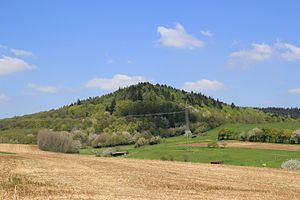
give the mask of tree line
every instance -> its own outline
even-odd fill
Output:
[[[247,132],[240,132],[225,128],[226,129],[221,129],[218,133],[218,140],[236,140],[253,142],[257,142],[278,143],[299,144],[300,144],[300,130],[295,130],[272,128],[264,128],[260,129],[258,128],[254,128],[251,130]]]

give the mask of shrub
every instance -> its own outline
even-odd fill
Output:
[[[76,140],[73,140],[71,134],[67,132],[57,132],[46,130],[38,132],[38,138],[37,136],[38,142],[38,146],[41,150],[48,151],[58,152],[67,153],[79,153],[80,145],[81,147],[80,141]]]
[[[159,136],[155,136],[153,137],[149,140],[149,144],[151,145],[160,144],[161,142],[161,137]]]
[[[241,132],[239,135],[239,140],[242,141],[247,141],[248,136],[245,132]]]
[[[295,143],[300,144],[300,130],[297,130],[293,132],[291,136],[291,143]]]
[[[218,145],[219,145],[220,148],[226,148],[226,147],[228,143],[224,141],[220,141]]]
[[[75,130],[71,132],[72,136],[73,139],[75,140],[79,140],[81,143],[86,144],[86,143],[88,139],[88,138],[87,134],[83,132],[80,130]]]
[[[95,140],[92,141],[92,146],[95,148],[105,147],[114,146],[116,145],[116,134],[114,133],[102,133],[96,137]]]
[[[102,153],[99,151],[94,151],[96,157],[101,157]]]
[[[211,141],[213,142],[209,142],[207,145],[207,147],[212,148],[219,148],[219,145],[217,141]]]
[[[4,143],[27,144],[35,144],[37,143],[37,139],[36,134],[37,136],[37,131],[34,129],[27,129],[21,130],[18,129],[14,130],[9,130],[1,131],[0,138],[0,143]]]
[[[115,151],[111,148],[109,148],[105,150],[101,153],[102,158],[103,157],[111,157],[113,152]]]
[[[92,142],[92,146],[96,148],[103,147],[112,147],[117,145],[121,145],[132,144],[133,142],[132,136],[127,132],[115,132],[111,133],[102,133],[95,138]]]
[[[90,134],[89,135],[87,140],[87,144],[88,146],[92,145],[93,142],[97,137],[99,135],[92,133]]]
[[[165,138],[170,137],[179,136],[185,134],[185,127],[183,126],[179,126],[181,127],[171,128],[167,129],[167,131],[161,133],[160,135]]]
[[[254,128],[248,132],[248,140],[253,142],[254,141],[259,141],[259,139],[258,139],[260,134],[264,132],[260,129],[258,128]]]
[[[195,126],[197,125],[198,126],[194,128],[193,133],[198,134],[202,134],[203,135],[207,130],[208,132],[209,128],[207,124],[208,123],[197,123]]]
[[[300,161],[296,159],[292,159],[287,161],[286,161],[282,163],[281,167],[284,169],[289,170],[300,170]]]
[[[134,146],[136,148],[146,145],[148,142],[145,138],[142,137],[138,139]]]
[[[146,140],[151,138],[152,136],[152,134],[148,132],[141,132],[143,133],[138,132],[137,133],[136,132],[132,138],[132,139],[135,143],[141,138],[147,139]]]
[[[240,135],[232,130],[225,128],[224,128],[220,130],[218,134],[218,140],[233,140],[238,139],[239,136]]]
[[[129,132],[125,131],[123,133],[122,131],[120,138],[121,138],[121,142],[119,143],[124,144],[132,144],[133,142],[133,138],[131,134]]]

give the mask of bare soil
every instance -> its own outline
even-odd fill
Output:
[[[14,152],[17,154],[0,154],[0,199],[20,199],[24,200],[47,199],[70,199],[74,200],[81,199],[158,199],[170,200],[179,199],[288,199],[299,199],[300,193],[300,172],[296,172],[273,169],[249,167],[227,166],[166,161],[153,161],[133,159],[117,158],[102,158],[91,156],[74,155],[42,152],[38,150],[35,146],[25,145],[0,145],[0,151],[7,152]]]

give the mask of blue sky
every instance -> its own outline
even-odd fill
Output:
[[[117,88],[143,81],[170,85],[176,87],[203,93],[229,103],[233,102],[242,106],[276,106],[293,107],[300,106],[300,24],[299,1],[267,1],[191,1],[140,1],[136,0],[118,1],[49,0],[35,1],[0,0],[0,118],[8,117],[56,108],[77,100],[110,92]]]

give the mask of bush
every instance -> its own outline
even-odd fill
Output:
[[[88,135],[80,130],[75,130],[71,132],[72,136],[73,139],[75,140],[79,140],[82,144],[86,144],[86,143],[88,139]]]
[[[92,146],[96,148],[103,147],[111,147],[119,145],[123,145],[132,144],[133,142],[132,136],[127,132],[115,132],[111,133],[102,133],[95,138],[92,142]]]
[[[153,137],[149,140],[149,144],[151,145],[160,144],[161,142],[161,137],[159,136],[155,136]]]
[[[203,122],[201,123],[196,123],[196,124],[191,126],[191,130],[192,130],[194,134],[199,134],[204,135],[207,130],[208,132],[209,128],[209,127],[207,123],[203,123]]]
[[[92,146],[93,141],[98,137],[98,135],[93,133],[90,133],[87,139],[87,141],[86,145],[91,146]]]
[[[291,136],[291,143],[295,143],[300,144],[300,130],[297,130],[293,132]]]
[[[136,148],[146,145],[148,142],[145,138],[142,137],[138,139],[134,146]]]
[[[217,141],[211,141],[213,142],[209,142],[207,145],[207,147],[212,148],[219,148],[219,145]]]
[[[58,152],[67,153],[79,153],[80,147],[81,146],[80,141],[76,140],[73,140],[71,134],[67,132],[57,132],[45,130],[39,132],[37,137],[38,141],[38,146],[41,150],[48,151]]]
[[[115,151],[111,148],[109,148],[105,150],[101,153],[102,158],[103,157],[111,157],[113,152]]]
[[[226,148],[226,147],[228,143],[224,141],[220,141],[218,144],[220,148]]]
[[[232,130],[225,128],[224,128],[220,130],[218,134],[218,140],[234,140],[238,139],[239,135],[238,133]]]
[[[141,132],[143,133],[137,132],[136,132],[132,138],[132,139],[135,143],[141,138],[143,138],[147,140],[153,137],[151,133],[147,132]]]
[[[244,132],[241,132],[239,135],[239,140],[242,141],[247,141],[248,136],[249,135]]]
[[[261,129],[257,128],[254,128],[248,132],[248,140],[253,142],[254,141],[260,141],[260,138],[262,134],[263,136],[263,131]]]
[[[37,131],[34,129],[27,129],[21,130],[18,129],[14,130],[9,130],[1,131],[0,138],[0,143],[5,143],[24,144],[36,144],[37,142],[37,138],[36,136],[38,131]]]
[[[240,133],[227,129],[221,129],[218,134],[218,140],[235,140],[237,139],[241,141],[259,142],[280,143],[287,143],[296,144],[296,143],[300,144],[300,130],[293,131],[288,129],[271,128],[273,129],[265,128],[261,129],[257,128],[254,128],[247,133],[244,132]]]
[[[179,126],[181,127],[171,128],[170,128],[165,131],[160,133],[161,137],[165,138],[170,137],[179,136],[185,134],[185,127],[183,126]]]
[[[300,161],[296,159],[292,159],[287,161],[286,161],[282,163],[281,167],[284,169],[289,170],[300,170]]]
[[[99,151],[94,151],[96,157],[101,157],[102,153]]]

